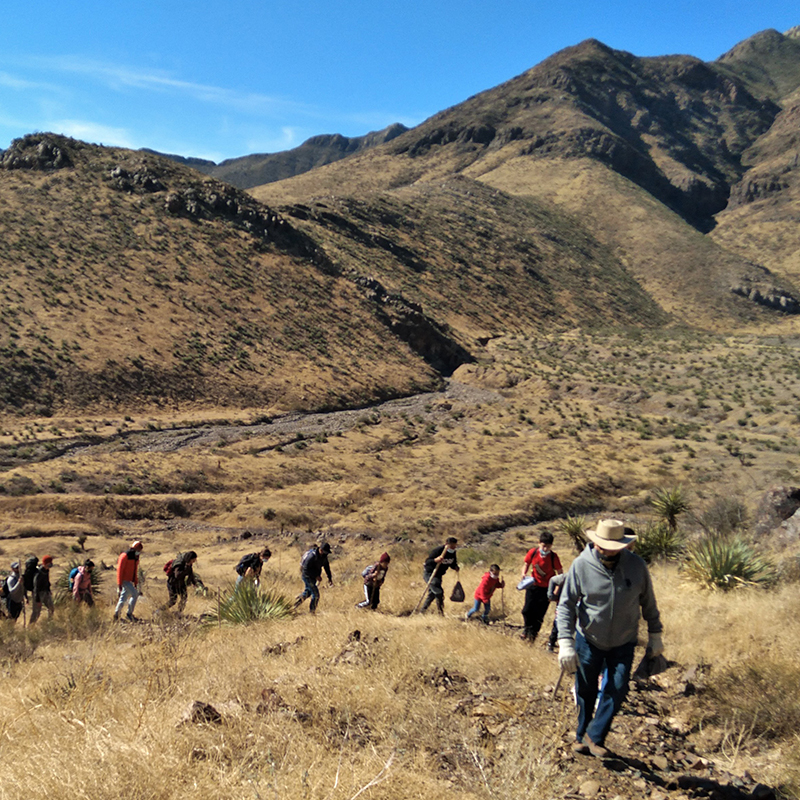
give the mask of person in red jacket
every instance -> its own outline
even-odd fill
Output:
[[[138,587],[139,583],[139,556],[144,547],[140,541],[134,541],[128,550],[120,554],[117,566],[117,583],[119,596],[114,613],[114,621],[118,620],[123,606],[127,603],[127,619],[132,622],[137,620],[133,613],[140,594]]]
[[[483,623],[488,624],[491,607],[491,598],[496,588],[504,588],[505,584],[500,577],[500,567],[496,564],[492,564],[488,572],[484,574],[474,594],[474,604],[471,610],[466,613],[466,619],[468,620],[480,610],[481,603],[484,607],[484,611],[481,617]]]
[[[525,556],[521,579],[525,580],[529,567],[534,581],[524,589],[526,594],[522,613],[524,624],[524,631],[521,637],[532,642],[538,634],[548,608],[548,587],[550,579],[555,575],[563,572],[562,565],[558,556],[552,549],[554,538],[552,534],[546,531],[539,536],[539,547],[531,549]]]

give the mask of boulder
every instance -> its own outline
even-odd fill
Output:
[[[772,532],[786,520],[792,517],[800,508],[800,488],[788,486],[774,486],[767,490],[760,500],[758,508],[756,512],[753,531],[756,537],[762,537]]]

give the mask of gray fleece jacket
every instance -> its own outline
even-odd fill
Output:
[[[642,558],[626,549],[621,552],[619,560],[613,571],[609,571],[601,562],[595,549],[588,545],[570,567],[562,589],[556,615],[559,639],[573,639],[577,628],[590,643],[603,650],[608,650],[637,640],[640,612],[648,624],[648,633],[661,633],[662,626],[649,572]]]

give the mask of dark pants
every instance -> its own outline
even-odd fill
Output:
[[[368,607],[372,610],[376,610],[380,602],[380,586],[374,586],[364,585],[365,600],[358,604],[362,609]]]
[[[298,598],[298,605],[309,596],[311,599],[309,610],[314,613],[318,605],[320,597],[320,593],[316,582],[302,575],[302,577],[304,584],[304,590]]]
[[[556,647],[558,638],[558,632],[557,623],[555,619],[554,620],[552,626],[548,644],[551,649],[553,649]]]
[[[603,745],[612,723],[614,717],[621,707],[627,695],[632,664],[634,656],[635,642],[630,643],[607,650],[600,649],[588,642],[581,633],[577,633],[575,643],[578,665],[576,676],[576,688],[578,708],[578,722],[575,739],[582,741],[585,734],[596,744]],[[601,674],[605,677],[599,703],[596,710],[594,706],[599,692],[598,684]]]
[[[15,601],[10,597],[6,597],[6,606],[9,618],[15,620],[19,617],[22,612],[23,608],[23,603],[19,603]]]
[[[171,608],[178,601],[178,612],[182,614],[188,599],[186,583],[181,580],[168,581],[167,585],[169,598],[167,608]]]
[[[425,611],[435,599],[439,613],[442,615],[444,614],[444,593],[442,585],[442,575],[436,575],[431,580],[431,573],[424,573],[423,578],[428,587],[428,591],[421,610]]]
[[[534,640],[538,634],[547,610],[549,603],[547,596],[547,587],[542,587],[534,585],[526,589],[525,602],[522,610],[522,614],[524,622],[524,635],[530,640]]]

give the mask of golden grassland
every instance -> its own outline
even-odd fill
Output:
[[[3,761],[0,770],[0,797],[17,797],[22,792],[53,797],[162,797],[401,798],[422,796],[561,796],[576,789],[584,768],[566,752],[575,718],[567,700],[553,704],[550,693],[559,671],[539,642],[531,648],[517,638],[522,598],[514,589],[525,553],[545,526],[556,533],[556,547],[567,565],[573,554],[557,523],[566,513],[621,517],[638,527],[653,519],[649,498],[655,488],[683,485],[692,507],[681,523],[691,536],[720,498],[736,500],[749,520],[765,487],[798,480],[797,347],[791,340],[700,336],[577,332],[538,339],[507,337],[489,342],[485,359],[455,375],[461,392],[422,398],[417,405],[365,409],[352,424],[321,434],[309,425],[303,437],[256,426],[257,411],[214,427],[189,425],[222,420],[218,409],[187,409],[178,420],[141,414],[3,420],[4,494],[0,499],[2,561],[48,552],[56,556],[56,575],[85,552],[109,568],[132,537],[144,539],[145,597],[136,608],[144,625],[111,625],[113,572],[104,570],[100,606],[90,613],[64,606],[32,631],[1,629]],[[709,670],[710,689],[666,716],[680,718],[693,747],[722,767],[780,787],[796,797],[800,764],[795,733],[797,668],[796,551],[762,541],[760,547],[779,563],[786,581],[776,590],[710,594],[685,581],[672,564],[652,567],[674,673],[693,663]],[[301,589],[297,564],[304,547],[321,534],[333,543],[334,588],[324,588],[320,612],[241,628],[199,626],[199,615],[215,608],[215,593],[230,584],[238,558],[267,544],[274,550],[264,582],[290,599]],[[500,562],[509,585],[493,604],[495,621],[489,628],[460,620],[467,606],[448,605],[446,617],[409,615],[423,592],[421,565],[426,549],[451,532],[459,536],[467,600],[490,562]],[[167,599],[162,564],[178,551],[194,548],[209,597],[190,595],[187,621],[153,611]],[[362,595],[360,571],[387,548],[392,566],[377,615],[353,608]],[[55,446],[91,431],[105,437],[101,443],[41,461],[32,460],[39,447]],[[184,710],[195,700],[213,704],[222,714],[222,724],[179,724]],[[148,437],[171,434],[173,424],[199,436],[194,445],[156,448]],[[622,730],[611,744],[626,747]]]
[[[102,601],[92,613],[60,606],[53,620],[26,632],[3,629],[3,754],[0,797],[31,793],[53,797],[183,797],[410,798],[422,795],[482,798],[494,795],[561,797],[576,785],[575,763],[565,754],[575,717],[567,698],[553,702],[549,694],[558,674],[557,661],[538,644],[530,646],[516,637],[521,603],[514,588],[523,549],[503,560],[509,587],[495,600],[492,626],[462,622],[465,605],[447,604],[446,615],[408,615],[420,597],[423,548],[389,548],[394,556],[379,613],[358,611],[353,605],[361,596],[359,571],[378,543],[333,548],[334,588],[323,587],[320,611],[312,617],[304,607],[293,618],[239,628],[198,627],[197,615],[214,608],[214,588],[227,582],[244,543],[198,547],[198,571],[212,592],[189,597],[189,621],[152,613],[166,597],[157,549],[168,542],[148,541],[141,561],[148,576],[137,612],[146,621],[137,625],[111,624],[111,575],[104,577]],[[763,782],[788,786],[799,765],[791,736],[768,748],[748,748],[747,729],[755,720],[737,718],[733,710],[743,705],[739,692],[749,688],[747,670],[773,668],[796,678],[798,668],[786,658],[796,650],[799,623],[795,611],[796,583],[774,592],[745,591],[731,595],[702,594],[683,582],[673,566],[658,566],[652,571],[665,625],[668,655],[680,664],[710,664],[712,678],[730,668],[743,670],[736,696],[712,715],[697,708],[693,722],[698,744],[716,738],[720,749],[711,756],[721,767],[742,775],[746,769]],[[291,598],[301,585],[296,570],[301,548],[273,542],[275,554],[265,569],[265,584]],[[223,717],[220,724],[182,722],[185,710],[194,701],[212,704]],[[106,538],[91,548],[96,561],[110,561],[122,543]],[[463,567],[460,576],[470,596],[486,563]],[[796,697],[785,697],[783,712],[797,714]],[[565,542],[557,542],[566,561],[572,559]],[[613,746],[627,746],[612,733]]]

